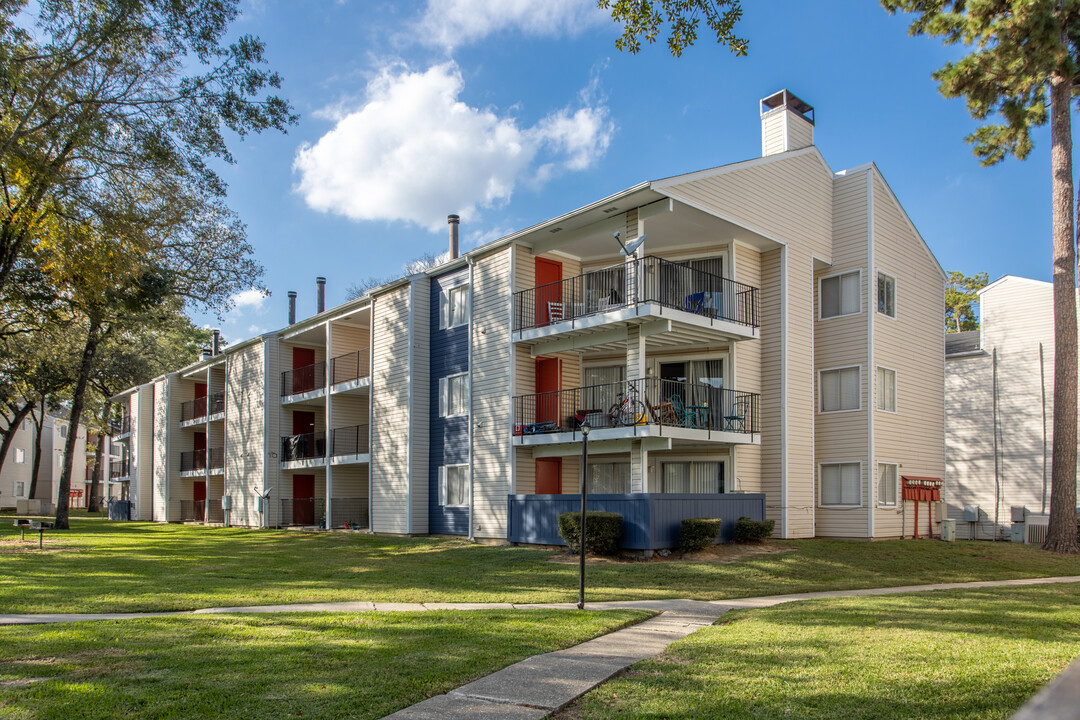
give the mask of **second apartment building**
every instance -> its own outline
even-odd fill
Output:
[[[449,260],[328,311],[320,303],[316,315],[236,345],[124,396],[150,446],[130,441],[148,470],[131,469],[141,519],[221,521],[239,525],[359,527],[385,533],[444,534],[515,540],[544,537],[521,527],[550,526],[554,509],[578,493],[582,427],[589,426],[589,493],[624,508],[645,501],[653,514],[669,499],[689,512],[754,501],[782,537],[893,537],[913,534],[914,520],[903,499],[905,482],[939,481],[944,475],[944,350],[940,327],[946,277],[874,164],[834,173],[813,143],[814,109],[785,90],[761,101],[762,158],[644,183],[458,256],[454,215]]]

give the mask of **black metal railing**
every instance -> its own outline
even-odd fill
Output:
[[[113,435],[123,435],[131,433],[131,416],[124,416],[114,420],[109,424]]]
[[[281,499],[281,514],[279,524],[283,526],[322,526],[325,522],[326,499],[319,497],[314,498]],[[331,523],[333,527],[344,527],[347,523],[350,528],[368,528],[368,500],[363,498],[331,498]]]
[[[651,303],[749,327],[759,327],[758,292],[757,288],[683,264],[652,256],[647,257],[514,293],[514,331],[521,331],[644,303]]]
[[[592,429],[651,425],[655,426],[700,429],[715,432],[759,433],[760,395],[702,384],[671,381],[658,378],[645,378],[514,397],[514,435],[524,435],[563,432],[577,432],[586,421]]]
[[[358,425],[349,427],[336,428],[331,431],[331,456],[339,456],[369,453],[369,425]]]
[[[209,395],[207,411],[210,416],[216,415],[225,412],[225,392],[219,392]]]
[[[181,452],[180,457],[180,472],[204,471],[208,469],[219,470],[224,468],[224,447],[216,447],[215,448],[203,449]]]
[[[207,522],[212,523],[224,523],[224,511],[221,505],[220,499],[211,501],[207,507]]]
[[[207,397],[203,396],[181,404],[181,422],[193,421],[206,417],[208,404]]]
[[[331,359],[331,385],[353,381],[370,375],[370,358],[368,349],[345,354]]]
[[[317,432],[281,437],[281,460],[285,462],[290,461],[326,457],[326,434],[323,430]]]
[[[326,362],[318,362],[310,365],[282,372],[282,396],[286,396],[305,393],[325,386],[326,374]]]
[[[109,476],[112,480],[129,477],[130,472],[130,466],[129,459],[123,458],[123,459],[110,461],[109,472]]]
[[[205,500],[180,500],[180,522],[205,522]]]

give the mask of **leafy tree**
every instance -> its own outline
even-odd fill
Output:
[[[426,252],[420,256],[403,264],[401,272],[406,276],[420,273],[431,268],[449,261],[449,252],[436,255],[432,252]],[[361,297],[370,290],[389,283],[396,279],[396,277],[381,278],[374,276],[369,276],[353,283],[346,290],[346,300],[352,300]]]
[[[717,43],[728,47],[736,56],[746,56],[748,49],[748,41],[735,35],[734,30],[736,24],[742,15],[741,0],[597,0],[599,9],[611,10],[612,19],[623,27],[623,34],[616,42],[616,49],[634,54],[641,50],[641,39],[653,45],[664,26],[668,27],[668,49],[674,57],[680,57],[685,49],[693,45],[697,38],[701,20],[715,34]]]
[[[946,285],[945,302],[945,326],[946,332],[958,332],[978,329],[980,323],[974,307],[978,302],[978,292],[988,284],[988,275],[984,271],[969,277],[958,271],[950,271]]]
[[[1075,0],[1001,0],[975,3],[964,0],[881,0],[887,12],[904,11],[915,15],[909,33],[941,37],[946,45],[962,45],[972,52],[933,73],[944,97],[963,97],[973,118],[985,123],[967,138],[983,165],[997,164],[1011,155],[1024,160],[1032,150],[1031,129],[1051,122],[1052,235],[1055,331],[1055,359],[1051,514],[1045,549],[1062,553],[1077,553],[1076,493],[1077,439],[1077,317],[1071,119],[1071,103],[1080,82],[1080,4]]]

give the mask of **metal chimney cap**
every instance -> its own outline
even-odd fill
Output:
[[[317,283],[321,284],[325,284],[326,282],[326,278],[321,276],[320,276],[316,278]]]
[[[297,292],[295,291],[288,291],[288,293],[287,294],[289,298],[296,298],[297,296]]]
[[[448,223],[460,223],[460,216],[456,214],[449,214],[447,220],[448,218]]]

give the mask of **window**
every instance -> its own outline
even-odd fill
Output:
[[[860,409],[860,367],[854,367],[837,369],[821,371],[820,378],[821,412],[831,412]]]
[[[879,464],[878,483],[878,504],[884,506],[896,506],[898,493],[898,466],[895,464]]]
[[[458,374],[440,379],[440,416],[447,417],[464,415],[468,414],[468,374]]]
[[[823,319],[861,312],[860,271],[856,271],[833,276],[822,279],[820,285],[820,315]]]
[[[895,278],[884,273],[879,272],[877,275],[877,311],[890,317],[895,317],[895,287],[896,283]]]
[[[21,481],[15,481],[14,484],[14,495],[17,497],[26,497],[25,482]]]
[[[723,463],[718,461],[708,462],[694,461],[692,462],[662,462],[661,482],[662,480],[661,493],[724,493],[724,470]]]
[[[440,329],[446,329],[464,325],[468,322],[468,303],[469,299],[468,290],[468,285],[459,285],[443,291],[441,296],[440,313]]]
[[[599,367],[584,367],[584,389],[582,395],[583,409],[598,411],[605,414],[617,401],[619,393],[626,393],[626,387],[622,384],[625,379],[626,369],[624,365],[615,365]],[[598,422],[592,418],[588,418],[591,425]]]
[[[589,470],[588,485],[587,489],[589,494],[627,494],[631,492],[630,485],[630,462],[589,462]]]
[[[59,437],[63,439],[67,438],[68,431],[68,427],[65,425],[60,425],[58,428]]]
[[[879,367],[877,369],[877,409],[883,411],[896,412],[897,407],[896,394],[896,371]]]
[[[26,453],[25,449],[21,448],[15,448],[14,461],[17,464],[25,464],[26,460]]]
[[[468,465],[450,465],[441,467],[440,480],[440,505],[447,506],[468,506]]]
[[[861,506],[861,468],[860,463],[839,463],[837,464],[822,464],[821,469],[821,506]]]

